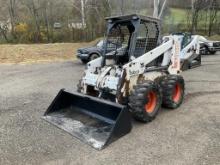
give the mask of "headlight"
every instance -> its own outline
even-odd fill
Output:
[[[81,53],[84,54],[89,54],[89,52],[85,50],[82,50]]]
[[[213,45],[213,43],[208,43],[208,46],[212,47]]]

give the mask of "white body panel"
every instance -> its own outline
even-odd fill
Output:
[[[167,66],[169,74],[178,74],[181,72],[180,68],[181,68],[180,64],[181,60],[187,59],[194,54],[199,54],[199,37],[194,35],[191,42],[185,47],[181,51],[181,37],[177,35],[172,35],[170,36],[166,36],[163,43],[154,49],[148,52],[137,58],[131,56],[132,61],[128,63],[121,67],[113,64],[115,63],[107,65],[102,68],[101,66],[103,57],[101,57],[88,63],[84,78],[82,83],[86,89],[86,85],[94,86],[96,90],[100,91],[102,89],[108,89],[111,93],[115,94],[118,89],[118,84],[119,86],[120,79],[125,79],[123,80],[129,83],[129,92],[132,90],[134,85],[136,85],[140,75],[145,79],[154,81],[154,79],[163,75],[163,73],[159,71],[145,72],[146,66],[159,57],[163,56],[161,67]],[[126,94],[127,86],[125,82],[120,90],[120,92],[124,95]],[[127,76],[122,77],[124,71]]]
[[[180,58],[183,59],[187,59],[193,55],[194,53],[199,54],[200,47],[199,40],[199,36],[193,36],[193,38],[191,42],[184,48],[182,50],[180,54]]]

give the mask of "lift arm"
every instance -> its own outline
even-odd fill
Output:
[[[150,63],[157,58],[162,55],[166,52],[173,48],[173,40],[170,40],[166,42],[154,49],[133,60],[122,67],[127,71],[127,76],[132,76],[136,75],[143,74],[145,70],[145,66]]]

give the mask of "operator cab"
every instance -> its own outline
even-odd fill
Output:
[[[181,49],[185,48],[190,42],[191,44],[191,42],[193,38],[191,34],[189,33],[183,33],[179,32],[181,33],[174,33],[171,35],[176,35],[181,37]]]
[[[107,41],[105,46],[105,50],[110,50],[108,49],[115,50],[108,53],[104,53],[103,61],[103,65],[123,65],[155,48],[158,45],[160,32],[159,28],[160,20],[153,18],[134,14],[132,15],[113,17],[107,18],[108,26],[106,39]]]

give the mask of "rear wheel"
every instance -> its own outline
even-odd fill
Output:
[[[134,88],[134,90],[129,98],[129,103],[130,109],[134,118],[139,121],[144,122],[149,122],[153,120],[156,116],[161,106],[162,100],[162,96],[159,85],[152,81],[145,81],[142,83],[137,84]]]
[[[209,54],[209,50],[208,47],[205,47],[204,51],[204,55],[208,55]]]
[[[165,77],[163,77],[163,78],[160,83],[160,84],[162,88],[163,96],[163,100],[162,105],[167,108],[175,109],[179,107],[182,103],[184,98],[185,86],[184,80],[182,76],[178,75],[169,75]]]

